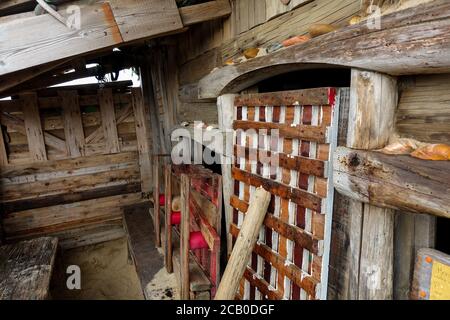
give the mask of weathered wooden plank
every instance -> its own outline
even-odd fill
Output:
[[[44,234],[47,232],[55,232],[94,223],[100,223],[103,221],[121,219],[122,207],[142,202],[142,198],[140,193],[134,193],[95,199],[79,202],[29,210],[11,213],[4,220],[4,226],[7,237],[13,237],[29,235]]]
[[[6,245],[0,247],[0,300],[43,300],[48,298],[49,294],[49,287],[57,249],[58,239],[54,238],[46,237],[18,243]]]
[[[399,300],[409,300],[413,281],[414,266],[418,250],[424,248],[434,248],[436,243],[436,217],[428,215],[412,214],[408,212],[397,211],[395,219],[394,244],[394,299]]]
[[[316,288],[317,290],[318,281],[302,270],[294,264],[288,262],[286,259],[266,245],[261,243],[257,243],[253,250],[257,255],[261,256],[264,260],[268,262],[274,267],[281,273],[288,278],[314,298],[317,298],[316,293],[317,293]],[[240,231],[234,223],[230,227],[230,231],[233,237],[236,238],[238,237]]]
[[[262,122],[242,120],[235,120],[233,126],[234,130],[266,130],[267,134],[275,135],[272,130],[278,130],[278,135],[285,138],[296,139],[311,141],[322,143],[328,143],[327,128],[322,126],[302,125],[293,125],[281,124],[269,122]]]
[[[255,272],[248,267],[245,268],[244,275],[243,275],[245,278],[252,286],[257,287],[260,292],[266,297],[271,300],[282,300],[283,298],[282,293],[278,290],[271,290],[270,284],[266,281],[257,276]]]
[[[448,106],[450,87],[450,74],[438,75],[412,76],[401,79],[402,88],[396,118],[396,130],[400,136],[410,138],[429,143],[448,143],[450,140],[450,128],[448,124],[450,121],[450,109]]]
[[[261,227],[268,208],[271,196],[269,192],[266,191],[262,188],[258,188],[251,200],[247,214],[241,227],[241,231],[238,236],[218,289],[215,298],[217,300],[228,300],[233,299],[237,291],[241,279],[246,269],[247,263],[258,236]]]
[[[189,196],[190,184],[189,177],[183,174],[181,177],[181,183],[180,187],[181,193],[181,214],[180,237],[180,276],[181,282],[180,295],[181,299],[185,300],[189,300],[190,284],[190,271],[189,253],[190,225],[190,213],[189,204],[190,194]]]
[[[116,22],[123,41],[127,42],[144,38],[148,38],[178,30],[183,28],[183,24],[175,0],[130,0],[126,1],[120,0],[110,0],[112,20]]]
[[[64,250],[92,245],[124,238],[126,234],[123,226],[122,219],[106,221],[100,223],[100,224],[71,229],[53,233],[50,235],[57,237],[59,246]]]
[[[126,227],[128,239],[129,249],[132,256],[141,285],[141,286],[147,299],[146,288],[155,276],[155,270],[162,267],[162,262],[158,249],[153,246],[153,225],[150,215],[148,214],[149,206],[134,206],[129,208],[124,211],[124,223]],[[152,265],[152,269],[148,267]]]
[[[23,120],[12,115],[4,113],[0,113],[0,120],[2,124],[8,128],[9,127],[16,131],[26,135],[25,125]],[[56,149],[65,153],[67,152],[65,141],[51,134],[44,132],[44,138],[45,144]]]
[[[21,105],[20,100],[16,99],[11,100],[0,100],[0,110],[8,113],[21,112]],[[61,107],[59,98],[57,96],[51,97],[38,97],[38,103],[40,109],[48,109],[59,108]],[[98,97],[97,93],[91,94],[82,93],[84,94],[79,96],[79,102],[80,106],[98,106],[99,104]],[[115,93],[114,91],[113,95],[115,104],[127,104],[131,102],[131,95],[128,93]]]
[[[288,91],[265,93],[256,93],[242,94],[236,97],[235,102],[235,106],[281,106],[304,105],[330,105],[334,102],[330,100],[330,88],[317,88],[315,89],[306,89],[302,90]]]
[[[269,164],[270,159],[277,159],[278,163],[277,166],[291,170],[295,170],[302,173],[319,177],[326,177],[329,162],[300,156],[294,156],[283,153],[273,152],[259,149],[251,148],[235,145],[234,148],[236,157],[240,158],[244,158],[249,161],[255,161],[262,164],[262,163]]]
[[[106,49],[127,42],[152,37],[177,31],[183,28],[182,21],[174,0],[150,0],[146,1],[140,0],[116,0],[108,2],[81,6],[74,22],[80,22],[71,29],[64,25],[49,15],[32,16],[21,19],[12,20],[1,24],[0,32],[5,38],[0,38],[5,45],[0,56],[0,75],[9,73],[54,61],[102,49]],[[73,19],[74,11],[65,12],[61,10],[60,12],[64,19]],[[19,35],[12,46],[8,40],[11,35]],[[28,23],[21,23],[24,19]],[[83,37],[78,36],[83,33]]]
[[[134,117],[135,117],[136,133],[139,155],[139,161],[141,174],[142,192],[151,192],[152,188],[152,171],[150,155],[149,136],[151,130],[149,127],[149,120],[148,111],[144,102],[140,88],[132,88],[132,102]]]
[[[117,115],[116,124],[118,125],[122,123],[127,119],[128,119],[133,112],[133,107],[131,103],[124,108],[117,112],[116,117]],[[86,137],[86,144],[94,143],[98,143],[100,141],[105,137],[104,135],[104,131],[103,127],[97,129]]]
[[[330,65],[339,65],[376,71],[392,75],[401,75],[427,73],[442,73],[450,71],[450,59],[447,53],[450,49],[449,33],[450,25],[450,4],[444,0],[439,0],[384,16],[380,29],[375,28],[369,29],[367,24],[363,22],[285,49],[263,57],[258,58],[236,65],[224,67],[203,78],[199,84],[199,98],[214,98],[225,92],[234,93],[251,86],[264,79],[289,71],[298,70],[311,67],[311,63]],[[346,55],[341,54],[346,51]]]
[[[28,144],[30,155],[33,161],[47,161],[47,155],[45,145],[44,138],[39,111],[37,97],[38,96],[34,93],[30,94],[26,94],[21,96],[22,101],[23,105],[24,123],[27,135]]]
[[[71,29],[61,23],[48,14],[26,18],[26,23],[21,19],[9,21],[0,25],[1,41],[4,45],[0,58],[3,62],[0,66],[0,75],[9,73],[35,66],[103,48],[113,46],[123,42],[119,29],[111,13],[111,9],[108,3],[84,7],[80,9],[79,20],[82,30]],[[59,12],[66,18],[74,13]],[[14,43],[8,40],[14,36]],[[81,32],[85,37],[78,37]]]
[[[378,148],[387,144],[394,128],[395,114],[398,101],[398,96],[397,79],[378,73],[352,70],[351,79],[352,83],[350,97],[349,122],[354,124],[348,127],[347,143],[347,147],[369,150]],[[377,132],[376,136],[373,132]]]
[[[319,239],[313,235],[307,232],[302,229],[284,222],[279,218],[268,212],[264,220],[264,224],[267,228],[272,229],[284,237],[294,242],[298,246],[306,249],[313,254],[321,256],[323,253],[323,240]],[[248,204],[244,201],[239,199],[236,195],[231,196],[230,205],[234,208],[245,214],[248,209]]]
[[[120,153],[120,146],[118,138],[116,117],[115,113],[113,95],[111,89],[103,89],[98,92],[103,131],[104,131],[105,142],[105,154]]]
[[[407,156],[392,156],[374,152],[369,152],[338,148],[335,157],[334,164],[335,186],[338,191],[356,200],[382,207],[418,213],[430,214],[450,218],[449,196],[450,192],[449,177],[450,167],[449,162],[436,162],[420,160]]]
[[[265,189],[271,193],[282,198],[291,200],[293,202],[305,208],[311,209],[319,213],[326,210],[325,206],[322,203],[322,199],[316,195],[300,189],[291,187],[287,185],[268,179],[263,178],[258,175],[249,173],[234,167],[232,169],[232,175],[235,180],[243,182],[251,186],[258,187],[262,186]]]
[[[1,201],[9,201],[22,199],[29,199],[51,195],[84,191],[90,189],[118,185],[122,185],[134,182],[139,181],[139,168],[137,164],[133,164],[111,171],[99,171],[99,172],[76,176],[57,178],[49,180],[6,185],[1,185],[1,189],[2,193],[0,197]]]
[[[110,166],[117,165],[123,163],[138,163],[138,156],[137,152],[121,152],[123,153],[112,155],[100,155],[88,156],[77,159],[51,160],[50,161],[33,163],[18,165],[10,165],[3,167],[0,171],[0,184],[13,183],[17,181],[17,183],[30,181],[45,180],[50,179],[53,177],[69,177],[76,174],[81,169],[91,168],[100,167],[105,165]],[[79,175],[87,172],[85,171],[80,171]],[[55,174],[58,172],[63,172],[63,174]]]
[[[203,22],[220,18],[228,16],[231,14],[231,8],[230,4],[228,0],[216,0],[203,3],[181,7],[179,10],[180,15],[184,26],[187,26]]]
[[[22,211],[58,205],[71,203],[117,195],[131,193],[136,193],[141,191],[141,187],[139,182],[131,182],[126,184],[117,185],[95,188],[83,191],[66,193],[54,195],[43,195],[45,196],[30,199],[20,200],[14,200],[2,203],[2,208],[5,215],[7,215],[12,212]]]
[[[59,91],[58,94],[61,100],[62,107],[63,111],[64,127],[65,138],[69,157],[74,158],[80,157],[84,155],[84,150],[85,140],[80,108],[78,101],[78,93],[75,91]]]

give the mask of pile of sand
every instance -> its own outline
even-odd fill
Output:
[[[51,295],[53,299],[64,299],[121,300],[143,300],[143,295],[141,287],[134,265],[129,263],[128,259],[127,242],[126,238],[116,240],[94,245],[69,250],[62,252],[56,262],[56,271],[52,281]],[[67,275],[64,273],[69,265],[78,265],[81,270],[81,290],[68,290],[66,286],[66,281]]]

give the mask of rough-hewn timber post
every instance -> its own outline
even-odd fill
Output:
[[[352,259],[353,274],[357,275],[358,283],[354,283],[350,291],[353,299],[393,299],[393,251],[394,211],[390,209],[384,209],[352,200],[348,209],[354,223],[351,233],[350,246],[353,250]],[[348,148],[370,150],[384,147],[388,142],[394,128],[395,112],[398,101],[398,95],[397,80],[387,75],[353,69],[351,77],[351,89],[347,143]]]
[[[234,114],[234,100],[237,95],[233,94],[227,94],[218,97],[217,103],[218,107],[219,125],[220,128],[223,133],[224,143],[223,142],[224,149],[221,155],[221,162],[223,181],[223,194],[225,206],[225,216],[227,240],[227,251],[230,255],[232,245],[231,240],[231,236],[229,232],[229,228],[232,221],[233,208],[230,205],[230,198],[233,191],[233,184],[231,170],[231,166],[233,154],[233,136],[231,132],[233,126]],[[229,134],[225,134],[228,129]]]

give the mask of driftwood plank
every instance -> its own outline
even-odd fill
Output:
[[[0,247],[0,300],[42,300],[48,298],[50,280],[54,264],[56,254],[58,238],[41,238],[20,242],[16,244],[5,245]]]
[[[84,149],[85,141],[82,121],[80,108],[78,100],[78,95],[77,91],[59,91],[58,94],[61,100],[62,107],[63,111],[64,125],[65,138],[67,147],[68,154],[71,158],[75,158],[80,157],[84,154]]]
[[[33,161],[47,161],[47,155],[45,145],[44,138],[38,106],[38,102],[36,93],[21,95],[22,106],[24,117],[24,123],[27,136],[28,145],[31,157]]]
[[[116,153],[120,153],[120,146],[118,138],[116,116],[115,114],[113,94],[111,89],[104,89],[98,91],[99,100],[101,116],[102,120],[102,124],[105,140],[105,154]]]

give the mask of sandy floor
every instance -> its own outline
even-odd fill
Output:
[[[144,297],[135,267],[128,258],[127,243],[126,237],[118,240],[112,241],[90,246],[68,250],[60,253],[56,263],[55,272],[52,280],[51,295],[53,299],[62,300],[142,300]],[[168,274],[163,267],[161,270],[157,271],[150,283],[145,288],[147,299],[152,300],[173,300],[178,298],[176,279],[174,274]],[[66,286],[66,276],[65,271],[69,265],[78,265],[81,270],[81,290],[68,290]],[[163,260],[162,252],[157,250],[161,260]]]
[[[174,274],[168,274],[164,268],[163,268],[157,272],[152,280],[146,287],[146,293],[147,299],[152,300],[179,300],[179,291],[178,293],[176,278]],[[163,257],[161,250],[158,250],[158,253]]]
[[[71,299],[114,300],[144,299],[139,280],[134,267],[128,260],[127,245],[126,237],[122,239],[70,250],[61,253],[57,263],[55,275],[52,281],[52,286],[51,295],[53,299]],[[81,290],[68,290],[66,287],[66,278],[65,271],[68,265],[78,265],[81,270]]]

